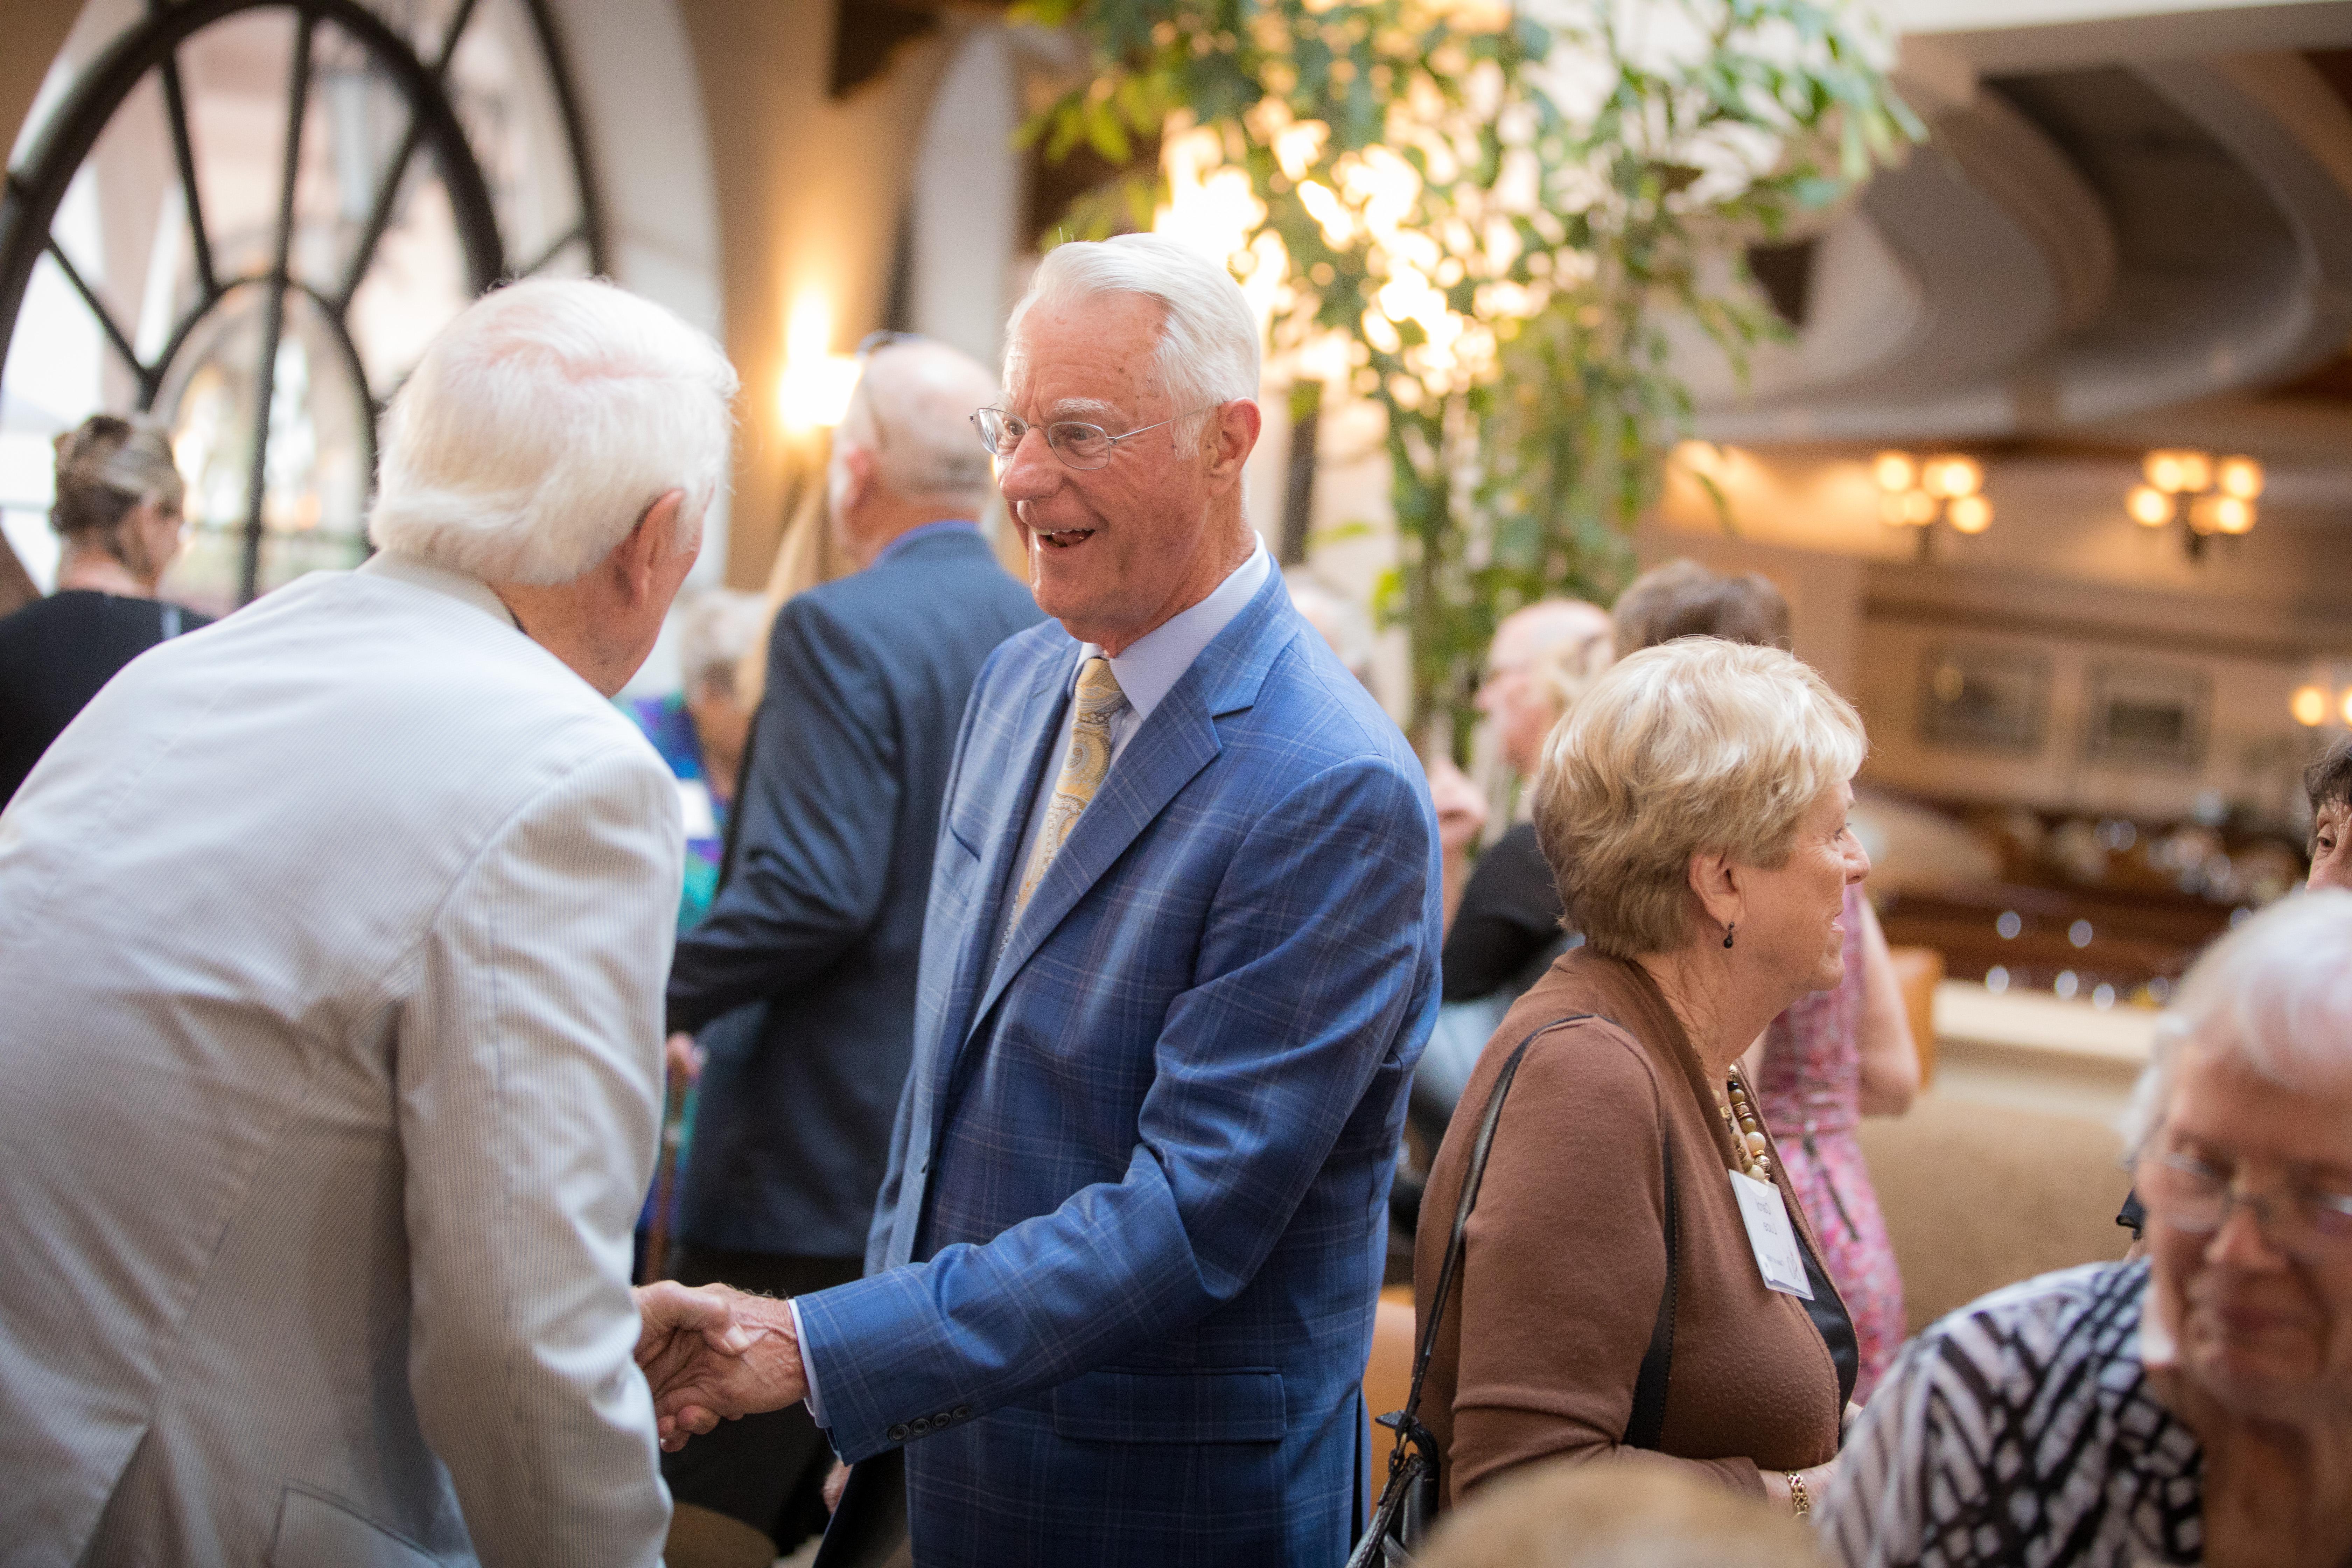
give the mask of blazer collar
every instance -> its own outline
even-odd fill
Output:
[[[1276,658],[1302,626],[1279,574],[1270,572],[1248,603],[1202,651],[1130,740],[1018,918],[962,1035],[967,1039],[1032,954],[1183,787],[1218,755],[1222,747],[1214,720],[1252,707]],[[989,867],[992,897],[1000,900],[1037,782],[1037,770],[1058,731],[1063,696],[1079,652],[1075,644],[1046,661],[1042,682],[1033,685],[1018,731],[1030,743],[1017,752],[1033,762],[1015,777],[1029,788],[1016,797]],[[995,925],[992,901],[967,937],[984,964]]]
[[[417,556],[393,551],[378,552],[355,569],[360,574],[390,579],[446,595],[479,611],[512,628],[521,629],[508,606],[487,584],[478,579],[439,565]]]

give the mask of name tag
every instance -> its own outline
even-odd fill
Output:
[[[1762,1279],[1769,1289],[1810,1301],[1813,1297],[1792,1222],[1779,1187],[1739,1172],[1729,1172],[1729,1175]]]

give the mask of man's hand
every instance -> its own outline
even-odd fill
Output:
[[[666,1384],[673,1381],[699,1356],[740,1357],[752,1344],[755,1331],[735,1321],[731,1302],[722,1289],[691,1289],[671,1281],[662,1281],[632,1289],[642,1324],[635,1356],[657,1400],[657,1436],[665,1451],[682,1447],[688,1435],[705,1433],[716,1427],[719,1417],[706,1410],[697,1410],[694,1420],[683,1421],[659,1408],[659,1397]]]
[[[666,1068],[673,1085],[690,1085],[698,1080],[707,1055],[690,1033],[679,1032],[668,1036],[665,1047]]]
[[[734,1329],[747,1336],[740,1352],[703,1336],[676,1335],[647,1372],[660,1421],[685,1433],[699,1434],[712,1429],[719,1421],[782,1408],[807,1397],[790,1307],[782,1300],[746,1294],[724,1286],[709,1286],[691,1293],[720,1300]]]
[[[823,1501],[829,1514],[837,1511],[850,1476],[851,1468],[836,1459],[822,1485]]]

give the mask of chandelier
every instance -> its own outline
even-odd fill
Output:
[[[1879,514],[1885,524],[1919,530],[1918,553],[1923,560],[1928,555],[1932,530],[1939,521],[1959,533],[1971,536],[1983,533],[1993,521],[1993,507],[1982,493],[1983,468],[1975,458],[1957,454],[1944,454],[1920,458],[1902,450],[1885,450],[1875,455],[1871,470],[1881,494]]]
[[[2193,558],[2200,557],[2207,540],[2215,535],[2241,536],[2252,531],[2259,517],[2255,503],[2266,484],[2263,465],[2248,456],[2232,456],[2218,458],[2196,449],[2159,449],[2148,451],[2143,464],[2144,483],[2133,487],[2126,496],[2126,510],[2134,521],[2151,531],[2165,529],[2177,520],[2184,525],[2186,551]]]

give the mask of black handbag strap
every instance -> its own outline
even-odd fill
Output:
[[[1522,1040],[1504,1064],[1486,1104],[1459,1194],[1449,1239],[1433,1296],[1431,1314],[1417,1348],[1407,1402],[1395,1421],[1400,1451],[1414,1430],[1425,1378],[1454,1279],[1466,1247],[1466,1227],[1481,1185],[1506,1099],[1528,1050],[1538,1038],[1552,1030],[1598,1016],[1588,1013],[1561,1017],[1539,1026]],[[1675,1199],[1668,1134],[1662,1120],[1660,1130],[1664,1200],[1665,1283],[1656,1321],[1637,1376],[1632,1418],[1623,1440],[1630,1447],[1655,1449],[1663,1426],[1673,1342],[1677,1264]]]

